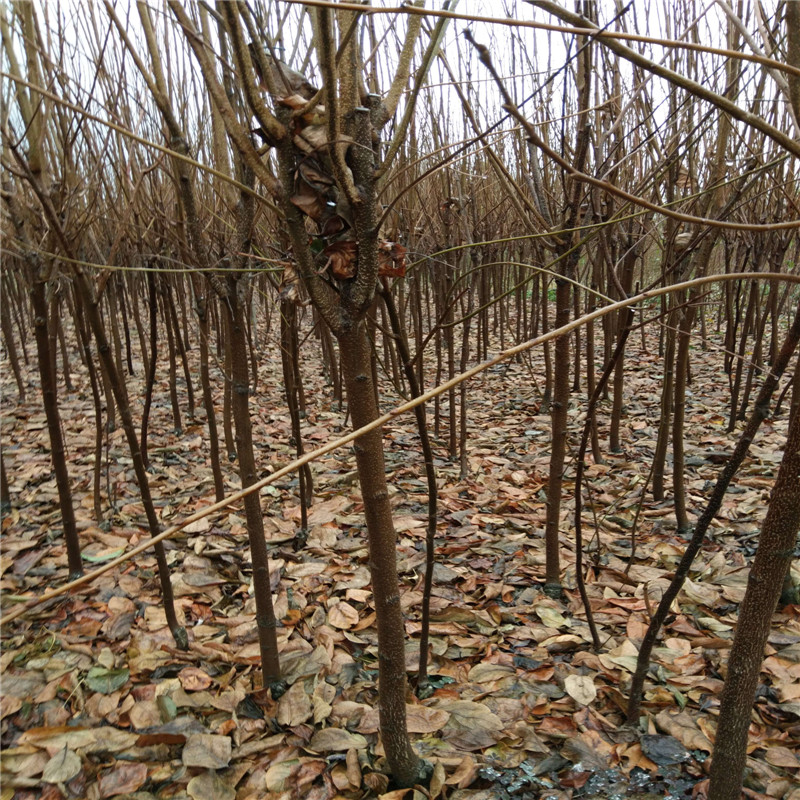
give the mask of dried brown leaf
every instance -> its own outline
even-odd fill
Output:
[[[100,776],[99,782],[100,796],[106,798],[135,792],[146,782],[148,775],[147,765],[142,763],[118,763],[110,772]]]
[[[81,770],[82,766],[80,757],[76,753],[65,746],[65,747],[57,752],[47,763],[44,768],[42,775],[42,780],[48,783],[66,783],[73,779]]]
[[[211,769],[220,769],[228,766],[231,758],[232,744],[230,737],[212,734],[193,734],[188,737],[182,753],[182,760],[184,765],[188,767],[203,767]]]

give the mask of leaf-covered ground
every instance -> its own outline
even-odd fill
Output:
[[[469,385],[469,477],[460,481],[458,464],[446,458],[447,398],[437,444],[440,508],[432,626],[431,682],[420,698],[408,696],[408,723],[417,751],[435,766],[430,787],[395,791],[385,776],[377,725],[376,634],[361,502],[349,447],[314,462],[315,497],[306,547],[296,552],[292,545],[300,517],[296,478],[269,487],[262,496],[287,693],[276,700],[260,689],[249,551],[241,506],[201,521],[167,542],[177,605],[192,640],[189,653],[175,650],[161,609],[154,557],[148,554],[2,629],[2,800],[127,797],[217,800],[368,798],[702,797],[728,652],[760,524],[781,454],[785,419],[765,424],[714,525],[654,653],[639,732],[623,727],[627,688],[642,633],[684,547],[669,503],[655,504],[645,493],[630,559],[633,525],[651,464],[657,431],[660,363],[657,342],[637,338],[629,348],[624,451],[588,468],[589,501],[584,510],[589,595],[604,647],[595,653],[575,586],[572,500],[565,501],[561,535],[566,599],[555,601],[542,594],[549,417],[540,411],[536,379],[543,374],[538,354],[489,372]],[[26,367],[30,398],[18,405],[11,371],[3,364],[2,442],[14,506],[3,518],[2,587],[5,609],[68,580],[45,422],[33,367]],[[75,359],[70,393],[61,388],[60,401],[85,565],[88,570],[148,537],[122,430],[112,431],[103,456],[103,502],[110,524],[95,523],[92,496],[94,417],[88,378]],[[800,606],[787,605],[776,614],[750,730],[747,795],[800,800]],[[410,679],[417,665],[427,500],[426,483],[412,416],[396,419],[384,434],[397,528]],[[160,371],[150,429],[151,483],[164,524],[172,523],[212,502],[213,489],[203,419],[192,421],[180,436],[173,434],[165,364]],[[694,349],[687,412],[687,490],[692,510],[699,512],[735,435],[725,434],[728,383],[718,348]],[[290,461],[293,454],[278,351],[271,339],[261,346],[259,380],[253,399],[254,434],[262,472]],[[309,450],[347,431],[345,413],[332,405],[312,338],[301,356],[308,406],[302,432]],[[573,453],[585,406],[585,392],[573,395],[570,418]],[[128,391],[140,412],[142,369],[138,361]],[[228,493],[239,487],[234,464],[225,464]],[[601,442],[606,441],[608,405],[601,407]],[[387,383],[383,403],[387,409],[397,397]],[[567,469],[567,498],[573,488],[574,462]]]

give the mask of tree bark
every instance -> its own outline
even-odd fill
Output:
[[[11,510],[12,505],[9,484],[2,454],[2,448],[0,448],[0,512],[7,513]]]
[[[546,569],[544,590],[548,595],[558,597],[561,593],[560,570],[560,548],[559,535],[561,500],[566,449],[567,417],[570,393],[570,336],[566,334],[556,339],[554,347],[554,380],[551,413],[551,450],[547,491],[547,513],[545,533]],[[571,307],[571,283],[563,276],[556,277],[556,305],[555,328],[561,327],[569,322]],[[566,278],[572,277],[574,270],[563,267]],[[572,256],[565,256],[571,262]]]
[[[712,800],[739,800],[746,759],[749,723],[765,647],[784,579],[794,554],[800,522],[800,415],[796,414],[791,420],[785,450],[763,526],[740,612],[729,660],[714,748],[708,798]]]
[[[417,690],[427,682],[427,675],[430,617],[430,604],[433,582],[433,572],[435,560],[435,541],[437,521],[438,495],[437,477],[432,448],[428,431],[426,408],[424,403],[414,409],[424,459],[428,490],[428,514],[426,534],[426,565],[422,599],[420,645],[417,678]],[[412,397],[417,398],[422,392],[417,380],[402,318],[398,312],[387,281],[383,278],[382,292],[394,337],[394,342],[401,359]]]
[[[195,299],[195,308],[200,328],[199,342],[200,376],[203,404],[206,413],[209,441],[209,452],[215,490],[215,500],[219,503],[224,497],[224,485],[221,469],[219,449],[219,441],[214,402],[211,389],[209,369],[209,334],[208,301],[206,290],[201,280],[195,279],[193,283]]]
[[[379,661],[380,732],[392,775],[400,787],[413,786],[419,779],[420,762],[410,745],[407,732],[405,699],[407,686],[405,666],[405,641],[396,558],[397,538],[394,528],[385,471],[381,428],[360,437],[354,445],[369,540],[370,565],[377,622]],[[360,322],[350,331],[339,335],[340,354],[353,430],[357,429],[376,419],[378,414],[371,374],[371,350],[364,323]]]
[[[235,423],[238,465],[242,488],[246,488],[257,481],[249,403],[249,366],[245,311],[234,289],[228,302],[223,304],[228,311],[226,338],[231,356],[232,372],[232,410]],[[246,520],[252,559],[256,617],[263,672],[263,686],[268,686],[280,681],[280,668],[277,648],[276,631],[277,625],[272,600],[268,558],[259,493],[255,491],[244,499]]]
[[[17,386],[18,392],[18,402],[25,402],[25,383],[21,373],[11,321],[11,308],[7,293],[5,291],[6,298],[0,310],[0,323],[2,326],[2,333],[8,357]]]
[[[48,330],[48,310],[46,296],[46,281],[34,274],[30,293],[33,310],[34,329],[43,404],[47,423],[51,451],[51,455],[58,493],[70,577],[79,577],[83,572],[82,559],[73,506],[72,493],[67,465],[60,412],[58,407],[56,377],[53,366],[54,360]]]

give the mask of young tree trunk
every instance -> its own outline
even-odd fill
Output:
[[[115,431],[117,426],[116,417],[117,409],[113,390],[107,367],[106,361],[101,358],[99,363],[101,380],[103,387],[103,393],[105,402],[106,414],[106,426],[109,433]],[[100,324],[103,324],[101,319]]]
[[[83,573],[82,559],[74,512],[70,482],[62,430],[61,418],[58,406],[56,377],[53,367],[53,355],[50,347],[51,343],[48,333],[48,309],[46,295],[46,282],[34,273],[30,293],[33,311],[34,329],[43,405],[47,422],[51,451],[51,457],[55,474],[70,576],[77,577]]]
[[[76,282],[80,299],[79,309],[86,314],[96,342],[101,361],[105,368],[117,406],[130,451],[134,469],[151,535],[156,537],[160,532],[160,525],[151,494],[149,480],[142,456],[124,383],[117,369],[99,311],[99,300],[93,293],[88,280],[83,273],[76,271]],[[181,649],[188,650],[188,637],[186,631],[178,622],[164,543],[158,541],[154,546],[162,595],[167,622],[176,644]]]
[[[257,629],[259,638],[264,686],[273,688],[273,693],[279,692],[280,672],[276,634],[277,625],[272,600],[268,558],[259,493],[254,491],[244,499],[245,513],[252,560]],[[249,366],[245,311],[234,288],[229,297],[230,302],[223,304],[228,311],[226,338],[231,355],[232,373],[232,411],[235,423],[238,466],[242,488],[247,488],[258,480],[253,444],[249,402]]]
[[[64,375],[65,388],[68,392],[74,389],[71,379],[71,375],[69,354],[61,313],[57,313],[57,333],[59,345],[61,352]]]
[[[227,341],[229,334],[226,326],[221,325],[222,329],[218,334],[224,339],[224,363],[225,367],[224,374],[223,401],[223,428],[228,458],[232,462],[236,460],[237,455],[233,432],[232,391],[232,373],[231,350]]]
[[[188,350],[188,335],[185,323],[181,326],[175,305],[171,281],[166,281],[164,297],[165,314],[171,324],[179,354],[186,387],[189,421],[193,422],[195,418],[195,398],[187,354]],[[178,293],[182,296],[184,288],[183,283],[178,284]],[[181,308],[185,309],[182,303]]]
[[[561,592],[560,569],[560,547],[559,536],[561,501],[566,448],[567,426],[567,416],[570,392],[570,335],[562,335],[556,339],[554,346],[554,369],[553,396],[551,408],[551,450],[547,491],[547,512],[545,532],[546,569],[544,590],[549,596],[559,597]],[[562,268],[565,275],[556,277],[556,313],[554,325],[558,329],[569,322],[571,307],[571,283],[567,280],[575,271],[565,264]],[[571,260],[573,256],[569,255],[565,258]]]
[[[800,414],[795,414],[791,421],[783,457],[761,532],[744,599],[740,609],[733,645],[730,653],[714,747],[708,800],[738,800],[741,795],[742,779],[746,761],[749,724],[765,647],[771,628],[771,623],[785,577],[793,556],[800,527]]]
[[[23,360],[26,366],[30,366],[30,358],[28,352],[26,341],[26,337],[23,332],[27,330],[27,324],[29,321],[27,310],[24,306],[25,283],[23,278],[22,285],[15,286],[14,299],[12,306],[17,327],[20,333],[20,343],[23,356]]]
[[[107,301],[107,313],[108,319],[107,326],[111,331],[115,361],[115,365],[118,375],[124,375],[122,352],[122,342],[119,330],[119,321],[117,311],[116,288],[116,283],[113,273],[106,285],[105,298]]]
[[[58,380],[57,359],[59,346],[60,310],[60,288],[58,281],[54,281],[51,287],[50,296],[48,300],[48,313],[49,319],[47,325],[49,342],[48,347],[51,359],[51,369],[54,380]],[[66,391],[71,391],[72,387],[69,372],[69,361],[62,348],[62,364]]]
[[[662,335],[666,340],[663,357],[664,369],[662,388],[657,442],[653,458],[653,487],[652,491],[653,499],[658,502],[663,501],[665,497],[665,482],[666,458],[669,442],[670,424],[674,394],[675,340],[674,324],[670,324],[666,331],[662,331]],[[670,313],[669,319],[674,321],[674,313]],[[670,301],[673,305],[678,301]]]
[[[392,775],[400,786],[413,786],[419,778],[420,762],[410,745],[407,731],[405,698],[407,686],[405,667],[405,638],[396,561],[397,543],[386,479],[381,428],[363,436],[355,442],[354,447],[368,533],[373,594],[376,609],[379,659],[380,733]],[[338,338],[352,426],[357,429],[376,419],[378,415],[371,375],[371,348],[367,337],[365,324],[361,322],[351,331],[340,334]]]
[[[609,447],[612,452],[617,453],[622,452],[620,437],[620,425],[623,414],[625,377],[625,353],[623,349],[616,364],[613,379],[613,396],[609,436]],[[637,258],[638,248],[633,246],[633,236],[628,236],[627,240],[628,252],[624,259],[620,284],[626,294],[630,294],[632,289],[634,268]],[[621,321],[625,315],[621,313],[617,317],[618,326],[616,334],[618,340],[624,329]],[[611,342],[611,329],[607,328],[608,346]],[[607,315],[605,319],[612,320],[612,315]]]
[[[293,301],[282,300],[280,307],[280,336],[282,369],[284,380],[284,390],[291,423],[291,437],[294,441],[296,457],[301,457],[304,453],[298,394],[296,380],[299,354],[295,348],[295,335],[297,323],[296,307]],[[308,531],[307,510],[310,498],[309,486],[311,475],[309,465],[304,465],[298,472],[298,486],[301,515],[300,529],[295,536],[295,549],[300,549],[306,542]]]
[[[149,371],[149,365],[147,349],[142,321],[140,311],[140,292],[139,290],[140,280],[136,280],[131,283],[129,295],[133,316],[138,338],[144,374],[147,375]]]
[[[9,484],[2,452],[2,448],[0,448],[0,513],[8,513],[11,509],[12,505],[11,500]]]
[[[744,322],[742,328],[734,371],[734,376],[731,397],[729,421],[725,432],[731,433],[735,430],[739,403],[739,395],[741,390],[742,374],[746,356],[747,342],[750,336],[757,297],[757,282],[751,281],[750,290]]]
[[[553,394],[553,349],[549,340],[543,344],[544,373],[544,387],[542,395],[541,413],[549,413]],[[540,314],[542,335],[548,333],[551,328],[550,324],[549,297],[549,280],[548,275],[542,272],[538,278],[541,285],[541,310]]]
[[[119,280],[118,296],[123,328],[125,342],[126,362],[128,370],[128,374],[132,376],[135,374],[133,365],[131,339],[126,298],[127,297],[126,284],[125,280]]]
[[[425,465],[428,488],[428,515],[426,537],[426,567],[423,588],[419,659],[417,677],[417,689],[426,684],[427,680],[428,651],[430,620],[430,604],[433,582],[433,572],[435,560],[435,543],[438,501],[438,492],[437,479],[432,448],[428,431],[426,409],[424,403],[414,409]],[[382,291],[394,338],[395,345],[401,359],[412,397],[418,397],[422,393],[418,383],[409,348],[403,320],[399,314],[387,282],[384,277]]]
[[[180,407],[177,391],[177,381],[176,336],[180,337],[180,332],[173,330],[172,320],[169,312],[167,295],[168,291],[166,281],[162,279],[159,283],[159,294],[161,301],[161,306],[167,338],[169,395],[172,411],[174,433],[178,436],[182,436],[182,423]]]
[[[89,376],[95,415],[95,440],[93,474],[93,504],[96,522],[99,526],[105,521],[102,509],[101,484],[102,473],[104,430],[102,408],[102,402],[96,365],[93,359],[91,349],[91,335],[84,321],[76,312],[76,308],[73,307],[74,321],[79,343],[82,349],[87,370]]]
[[[684,438],[685,400],[689,363],[689,352],[690,336],[694,318],[694,307],[690,306],[681,310],[677,334],[678,338],[674,382],[673,417],[672,439],[673,443],[673,493],[675,512],[678,532],[685,535],[691,530],[686,505]]]
[[[145,468],[149,468],[148,443],[148,426],[158,359],[158,320],[156,275],[151,269],[147,274],[149,314],[149,322],[150,348],[147,360],[149,367],[146,372],[146,380],[144,400],[140,428],[140,447],[141,455]],[[147,351],[143,351],[144,357]]]
[[[0,308],[0,322],[2,326],[2,333],[5,346],[15,379],[18,391],[18,401],[22,404],[25,400],[25,383],[22,377],[16,347],[11,320],[11,306],[8,299],[7,289],[4,293],[5,300]],[[6,289],[4,281],[4,289]]]
[[[217,502],[224,498],[224,486],[221,468],[219,450],[219,441],[213,397],[211,389],[209,369],[209,350],[208,346],[209,338],[208,300],[203,282],[198,278],[193,278],[193,284],[195,299],[195,308],[200,327],[199,349],[200,367],[200,376],[203,404],[206,413],[209,441],[209,452],[215,490],[215,498]]]

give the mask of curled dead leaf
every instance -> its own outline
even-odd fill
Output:
[[[343,630],[349,630],[358,624],[359,618],[357,610],[347,602],[342,601],[333,606],[329,611],[328,616],[328,621],[331,626]]]
[[[328,259],[323,270],[323,272],[329,269],[332,275],[339,280],[344,280],[353,278],[356,274],[357,260],[357,249],[355,241],[347,240],[330,243],[324,248],[322,252]]]
[[[395,242],[384,241],[379,244],[379,276],[394,277],[404,277],[406,270],[406,248],[402,245]]]
[[[363,783],[376,794],[381,795],[387,791],[389,783],[389,777],[382,773],[372,772],[363,776]]]
[[[354,748],[347,750],[346,759],[346,773],[349,783],[355,788],[360,788],[362,777],[361,767],[358,758],[358,751]]]
[[[185,691],[198,691],[208,689],[212,683],[211,677],[203,670],[192,666],[183,668],[178,675],[179,680]]]

